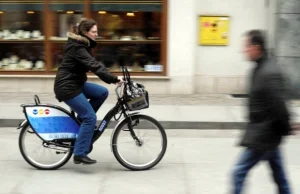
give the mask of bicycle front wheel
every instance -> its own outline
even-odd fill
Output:
[[[71,148],[65,148],[53,145],[48,145],[40,139],[34,131],[30,126],[28,121],[21,130],[19,137],[19,148],[22,155],[26,162],[32,166],[38,169],[43,170],[52,170],[60,168],[68,162],[72,155]]]
[[[132,119],[127,119],[120,123],[117,127],[112,139],[112,147],[113,153],[116,158],[121,165],[131,170],[147,170],[153,167],[159,163],[163,157],[166,151],[167,147],[167,137],[164,129],[158,121],[151,117],[144,115],[135,115],[130,118]],[[131,133],[128,126],[131,122],[134,134]]]

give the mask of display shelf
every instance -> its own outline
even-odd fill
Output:
[[[28,44],[35,43],[42,43],[46,40],[42,39],[16,39],[10,40],[0,39],[0,43],[20,43],[24,44],[24,43]]]
[[[120,65],[124,64],[123,60],[130,60],[125,63],[131,64],[132,62],[130,57],[135,56],[133,60],[137,60],[141,67],[137,69],[133,69],[131,73],[136,76],[166,76],[166,34],[167,0],[146,1],[134,0],[131,1],[115,0],[100,1],[96,0],[35,0],[29,1],[25,0],[19,1],[7,0],[1,2],[0,11],[0,32],[9,30],[13,34],[17,35],[18,38],[14,39],[15,36],[4,38],[0,36],[0,43],[3,51],[0,59],[0,63],[5,64],[4,59],[9,58],[13,55],[17,55],[20,59],[31,61],[35,64],[37,60],[45,63],[44,69],[25,69],[21,68],[11,69],[11,67],[0,68],[0,75],[55,75],[56,71],[53,67],[60,63],[64,45],[68,39],[65,37],[58,37],[66,35],[65,31],[70,29],[70,22],[72,23],[79,18],[86,17],[94,19],[99,26],[98,31],[99,36],[104,39],[97,39],[98,47],[92,52],[96,53],[95,58],[107,57],[111,54],[109,49],[113,49],[113,53],[117,60],[121,61]],[[151,57],[150,62],[157,63],[155,60],[159,58],[159,62],[163,67],[161,72],[146,71],[142,70],[145,62],[143,57]],[[107,25],[112,20],[107,20],[108,16],[114,18],[117,16],[124,24],[116,28],[112,25]],[[137,49],[127,53],[127,47],[131,48],[136,45]],[[14,20],[19,21],[18,26],[10,27]],[[121,74],[121,71],[112,70],[113,73]],[[70,16],[74,16],[75,20],[70,20]],[[28,34],[29,31],[32,38],[27,38]],[[29,26],[25,29],[19,25]],[[37,3],[38,7],[30,6]],[[129,18],[128,12],[133,13]],[[38,30],[38,34],[31,33]],[[120,54],[119,50],[126,52]],[[24,34],[18,32],[24,30]],[[28,55],[24,55],[24,49]],[[107,13],[105,16],[101,13]],[[14,14],[14,17],[9,16]],[[154,56],[154,61],[151,60]]]

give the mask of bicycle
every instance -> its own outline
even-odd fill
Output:
[[[122,67],[123,76],[123,80],[122,84],[118,84],[115,90],[117,97],[117,103],[105,116],[99,125],[95,128],[92,143],[90,149],[90,153],[93,149],[93,145],[101,136],[107,127],[112,118],[119,122],[112,131],[110,144],[112,152],[119,163],[126,168],[134,171],[147,170],[157,165],[163,157],[167,148],[167,136],[164,129],[160,123],[152,117],[135,112],[149,107],[149,96],[143,85],[136,83],[131,80],[130,75],[126,67]],[[19,126],[18,129],[21,129],[19,137],[19,147],[21,154],[27,163],[36,168],[42,170],[54,170],[63,166],[68,162],[72,155],[75,141],[80,127],[80,122],[76,117],[75,113],[72,109],[69,111],[59,106],[52,104],[41,104],[39,97],[35,94],[34,99],[35,103],[29,104],[21,104],[26,118]],[[49,152],[55,151],[50,160],[46,156],[41,158],[37,157],[38,152],[35,151],[34,155],[29,155],[29,146],[33,144],[34,140],[27,141],[27,138],[36,138],[38,141],[37,145]],[[133,154],[133,149],[137,149],[140,155],[145,153],[146,146],[153,148],[158,148],[153,158],[145,160],[150,156],[149,152],[145,157],[139,157],[139,162],[134,162],[128,157]],[[150,135],[150,137],[156,140],[156,146],[148,145],[150,138],[146,139],[145,135]],[[123,152],[123,147],[127,144],[134,147],[128,153]],[[128,141],[121,141],[122,135],[127,136]],[[140,121],[146,121],[150,124],[143,125]],[[123,120],[120,119],[123,114]],[[141,134],[142,130],[146,131]]]

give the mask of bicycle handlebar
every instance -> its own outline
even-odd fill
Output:
[[[116,88],[115,87],[115,92],[119,100],[120,96],[120,94],[119,96],[118,89],[122,86],[118,84]]]
[[[122,66],[123,78],[125,82],[126,80],[129,84],[131,80],[129,71],[128,70],[126,66]]]

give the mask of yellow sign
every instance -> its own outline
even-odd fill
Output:
[[[229,39],[229,17],[227,16],[200,16],[199,19],[199,30],[200,28],[199,36],[198,40],[200,45],[228,45]]]

